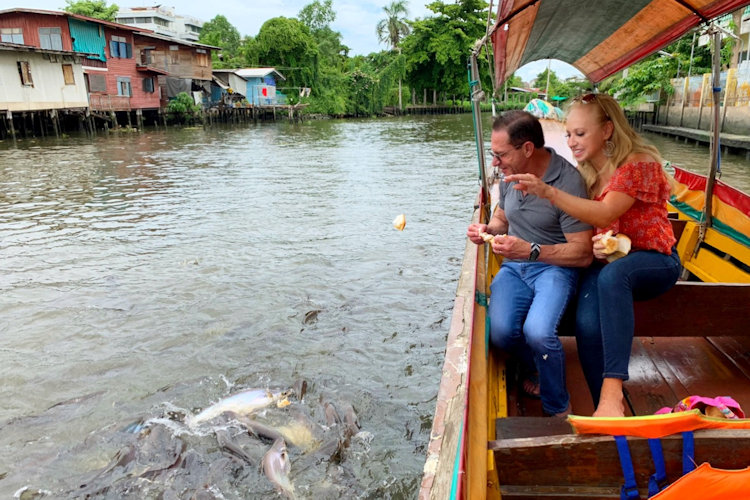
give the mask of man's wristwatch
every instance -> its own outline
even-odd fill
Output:
[[[529,245],[531,245],[531,249],[530,254],[528,260],[533,262],[537,260],[539,256],[541,251],[541,246],[537,243],[533,243],[533,242]]]

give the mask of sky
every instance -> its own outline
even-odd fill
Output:
[[[224,0],[215,3],[207,0],[188,0],[159,2],[115,1],[108,0],[108,4],[116,3],[121,9],[126,7],[162,5],[174,8],[175,14],[195,17],[205,22],[220,14],[225,16],[238,30],[242,36],[256,36],[262,25],[268,19],[279,16],[296,17],[300,10],[313,0]],[[342,34],[343,44],[351,48],[350,55],[363,55],[389,48],[387,44],[383,44],[378,41],[376,33],[376,23],[385,17],[383,7],[391,3],[391,0],[333,0],[333,8],[336,14],[336,18],[331,27]],[[66,6],[66,0],[0,0],[0,9],[17,7],[59,10]],[[530,82],[547,67],[547,60],[532,62],[515,72],[526,82]],[[433,13],[425,7],[429,0],[408,0],[408,19],[425,18]],[[561,79],[580,75],[575,68],[560,61],[553,60],[552,69]]]

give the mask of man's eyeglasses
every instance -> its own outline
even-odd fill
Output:
[[[572,102],[578,102],[586,104],[593,102],[595,102],[598,104],[607,120],[612,120],[602,104],[598,99],[597,94],[593,93],[589,93],[587,94],[581,95],[574,98]]]
[[[501,162],[513,151],[511,150],[499,153],[497,153],[491,150],[488,150],[488,154],[492,156],[493,158],[498,160]],[[514,146],[513,149],[517,150],[521,148],[522,145],[517,145],[519,146]]]

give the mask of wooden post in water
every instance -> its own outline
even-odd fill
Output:
[[[60,130],[58,118],[58,111],[54,109],[50,111],[50,116],[55,134],[56,138],[60,136]]]
[[[13,115],[12,111],[8,110],[6,113],[6,118],[8,123],[8,127],[11,132],[12,137],[14,142],[16,141],[16,132],[14,124]]]

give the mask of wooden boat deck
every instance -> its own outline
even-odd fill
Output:
[[[567,419],[542,417],[540,400],[519,395],[518,384],[511,383],[508,388],[509,394],[508,417],[496,419],[495,439],[488,442],[488,448],[493,452],[499,490],[504,500],[542,498],[562,500],[576,498],[619,499],[623,476],[618,452],[613,437],[597,435],[575,435]],[[750,336],[725,336],[720,337],[638,337],[634,339],[629,371],[631,379],[625,383],[628,415],[651,415],[664,406],[671,406],[688,395],[731,396],[746,410],[750,409]],[[736,469],[738,464],[750,464],[750,430],[702,430],[695,432],[695,460],[697,464],[708,462],[717,468]],[[594,408],[581,370],[573,336],[562,339],[566,355],[567,379],[573,411],[576,415],[591,415]],[[654,468],[648,441],[641,438],[627,438],[641,498],[647,498],[646,486]],[[682,475],[682,437],[678,434],[661,439],[665,459],[668,484],[676,480]],[[538,466],[545,463],[542,474]]]
[[[672,407],[680,400],[691,395],[715,396],[726,395],[733,397],[744,409],[750,410],[750,337],[638,337],[634,340],[629,368],[630,378],[625,384],[627,405],[626,415],[651,415],[664,406]],[[574,337],[562,337],[566,358],[566,375],[574,415],[591,415],[595,410],[580,366]],[[509,389],[509,416],[542,416],[540,400],[521,396],[512,383]]]

